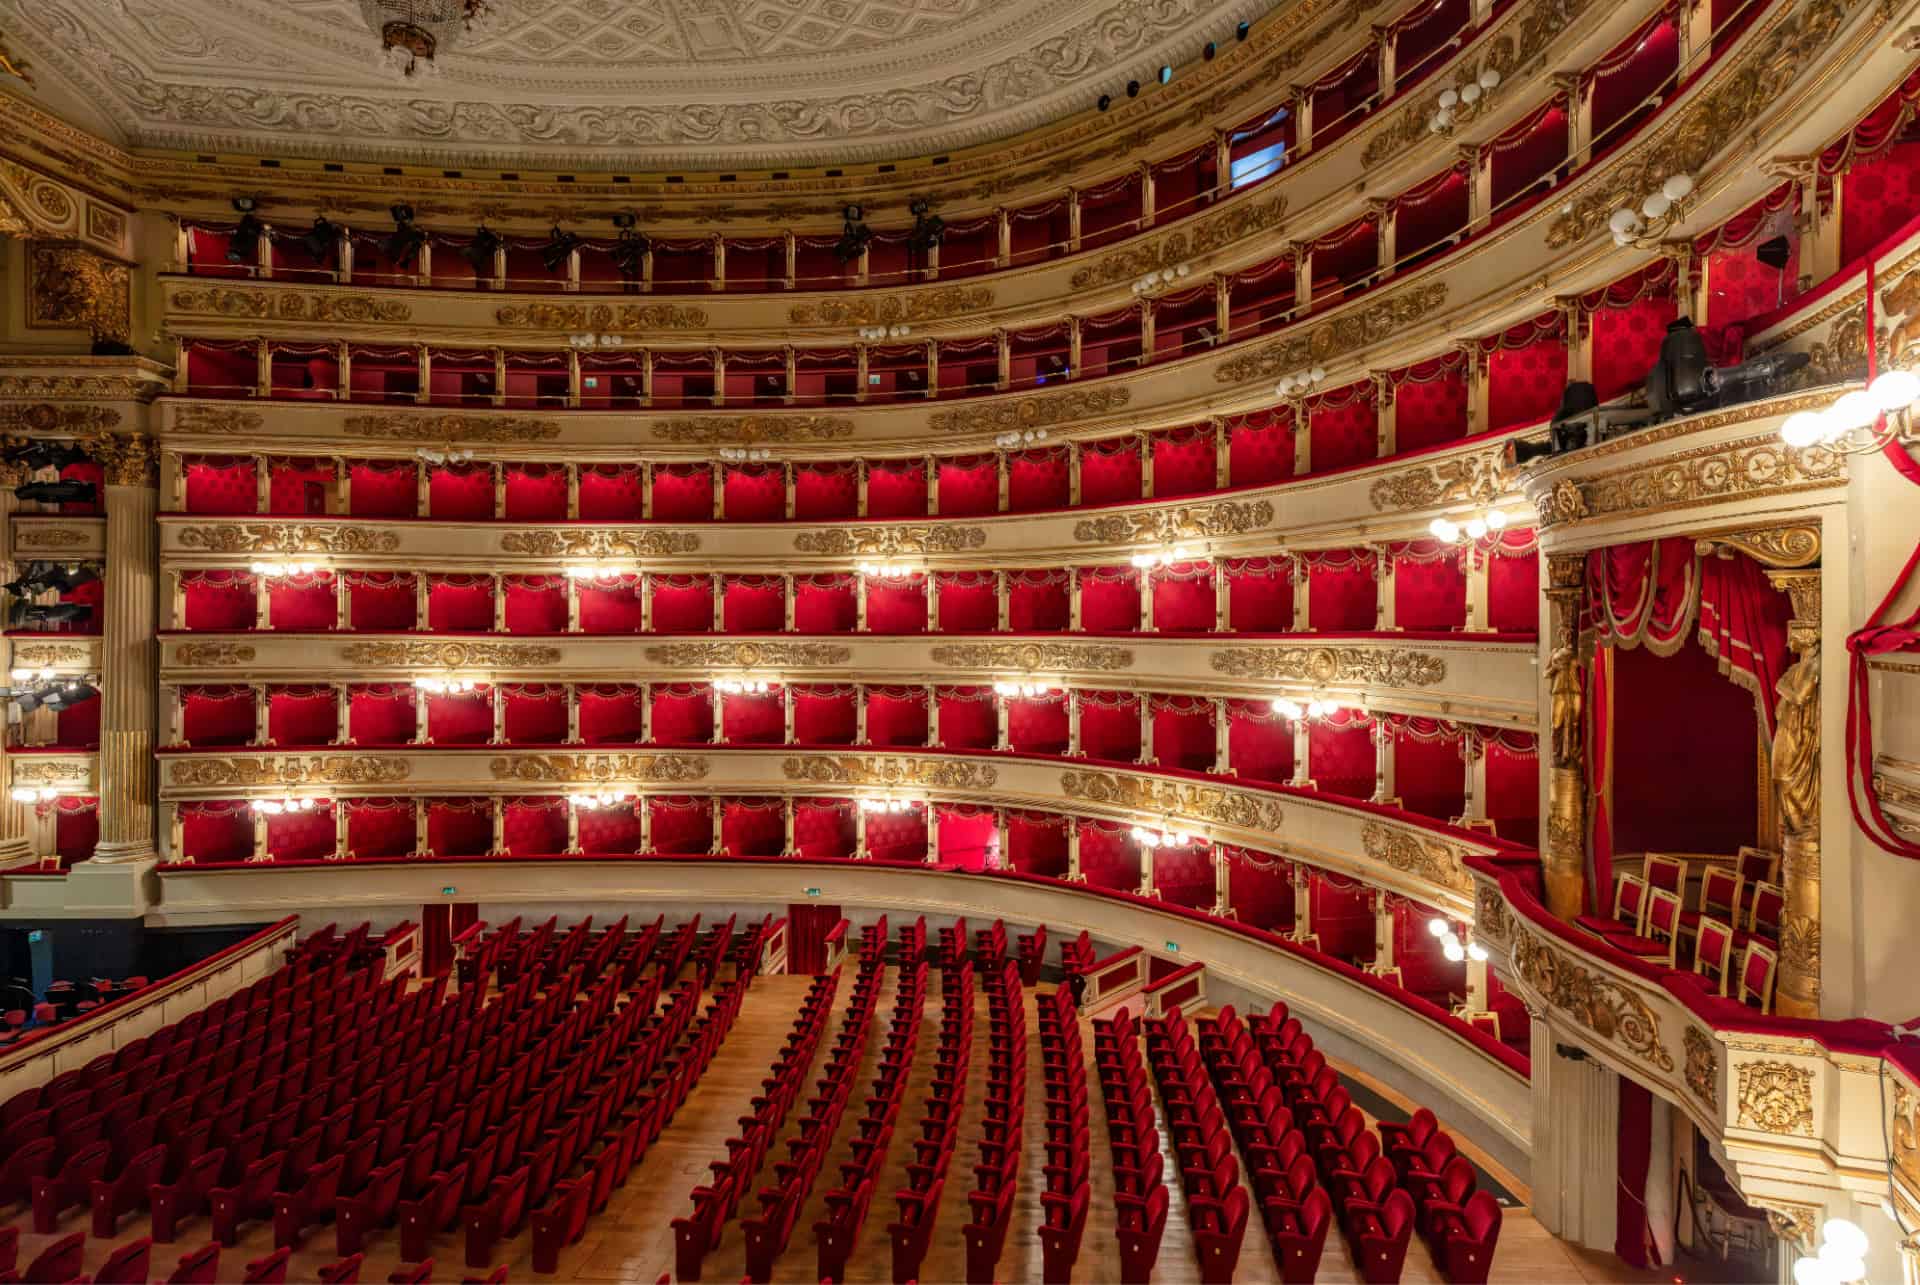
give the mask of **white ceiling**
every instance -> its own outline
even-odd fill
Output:
[[[117,140],[135,147],[233,151],[481,168],[711,169],[801,166],[883,159],[987,143],[1088,107],[1097,95],[1194,56],[1207,39],[1228,39],[1236,21],[1260,16],[1274,0],[501,0],[495,29],[461,39],[441,55],[442,76],[395,82],[376,67],[377,40],[356,0],[0,0],[0,19],[11,43],[33,62],[41,96],[55,112],[111,121]]]

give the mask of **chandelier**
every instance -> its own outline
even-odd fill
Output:
[[[360,0],[363,17],[382,39],[377,64],[384,73],[400,79],[419,74],[438,75],[440,70],[436,60],[437,53],[451,46],[460,34],[480,31],[495,14],[499,0]]]

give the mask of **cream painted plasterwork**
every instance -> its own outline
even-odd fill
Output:
[[[248,146],[341,159],[433,159],[447,164],[614,168],[812,163],[883,158],[988,142],[1083,108],[1091,87],[1195,56],[1205,31],[1226,32],[1267,12],[1262,0],[809,0],[651,0],[623,5],[584,0],[496,0],[504,18],[497,32],[451,46],[429,97],[418,84],[388,82],[375,67],[376,38],[353,6],[330,0],[128,0],[114,5],[40,0],[0,9],[23,46],[111,112],[133,145],[204,151]]]

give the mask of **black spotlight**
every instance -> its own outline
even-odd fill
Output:
[[[1112,104],[1112,96],[1109,94],[1101,94],[1097,101],[1097,109],[1101,112],[1105,112],[1109,110]]]
[[[1128,81],[1126,88],[1127,97],[1131,99],[1137,97],[1141,88],[1140,82],[1137,80]]]
[[[7,449],[3,456],[10,462],[22,463],[30,472],[48,468],[64,468],[87,459],[85,452],[69,444],[50,441],[31,441],[25,445]]]
[[[474,271],[476,278],[493,276],[494,262],[502,241],[499,235],[483,224],[477,227],[469,243],[460,250],[461,255]]]
[[[1726,368],[1713,366],[1704,341],[1688,317],[1681,316],[1668,324],[1658,360],[1646,378],[1645,394],[1654,422],[1718,407],[1731,406],[1772,394],[1788,375],[1810,364],[1811,354],[1803,351],[1762,356]]]
[[[1211,61],[1215,58],[1217,51],[1216,42],[1208,41],[1203,48],[1202,55],[1204,61]]]
[[[924,198],[916,198],[910,204],[910,211],[916,219],[908,238],[909,249],[925,252],[942,242],[944,235],[944,220],[936,214],[931,213],[929,202]]]
[[[873,233],[863,220],[863,208],[857,204],[849,204],[843,208],[843,233],[834,246],[835,258],[843,264],[851,263],[859,259],[872,239]]]
[[[409,204],[399,203],[389,208],[396,227],[383,244],[383,254],[394,266],[402,268],[409,266],[416,260],[427,239],[426,233],[414,225],[415,212]]]
[[[15,625],[41,625],[67,623],[86,618],[92,609],[89,605],[76,603],[36,604],[17,602],[12,607],[12,620]]]
[[[312,259],[321,264],[330,263],[337,250],[339,229],[323,216],[314,218],[312,228],[300,237],[300,243]]]
[[[643,275],[645,256],[650,248],[650,241],[637,230],[637,218],[632,212],[613,215],[612,222],[619,231],[618,239],[611,251],[611,257],[622,278],[627,281],[636,281]]]
[[[1237,24],[1235,35],[1236,41],[1245,41],[1248,37],[1250,33],[1250,23],[1243,20]]]
[[[81,481],[61,480],[62,481],[31,482],[15,487],[13,492],[19,500],[47,503],[91,503],[96,497],[96,487],[94,483]]]
[[[255,198],[247,196],[233,198],[232,207],[242,216],[233,233],[225,256],[228,262],[239,264],[257,262],[260,241],[264,231],[264,225],[256,214],[257,203]]]
[[[550,229],[549,240],[540,251],[543,264],[549,273],[557,273],[565,267],[580,239],[573,233],[563,231],[557,224]]]

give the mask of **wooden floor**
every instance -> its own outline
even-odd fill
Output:
[[[689,1189],[709,1179],[708,1163],[721,1157],[780,1050],[810,982],[805,976],[756,979],[732,1031],[673,1121],[577,1244],[561,1252],[558,1275],[543,1279],[532,1272],[527,1231],[499,1251],[516,1281],[653,1282],[674,1270],[672,1219],[690,1212]],[[886,1227],[897,1213],[890,1192],[901,1186],[932,1072],[942,1012],[937,974],[930,980],[922,1029],[901,1116],[848,1281],[891,1282],[891,1252]],[[1569,1247],[1540,1227],[1522,1207],[1508,1208],[1490,1280],[1538,1285],[1673,1280],[1672,1271],[1635,1273],[1612,1257]],[[964,1281],[963,1238],[984,1093],[988,1026],[985,993],[979,990],[966,1112],[922,1281]],[[1019,1200],[996,1278],[1007,1283],[1041,1280],[1041,1165],[1041,1058],[1030,1048],[1027,1113],[1029,1150],[1021,1166]],[[1115,1280],[1112,1181],[1097,1077],[1089,1060],[1093,1192],[1075,1282]],[[840,1145],[824,1168],[774,1278],[782,1283],[817,1281],[812,1223],[824,1213],[823,1193],[834,1183],[884,1043],[876,1030],[842,1125]],[[1168,1183],[1173,1204],[1154,1279],[1171,1285],[1199,1280],[1178,1179]],[[257,1222],[243,1228],[238,1245],[222,1253],[220,1281],[241,1281],[245,1262],[272,1252],[271,1226]],[[744,1279],[744,1240],[736,1220],[704,1264],[703,1280],[730,1283]],[[1279,1279],[1256,1213],[1249,1228],[1236,1277],[1244,1282]],[[315,1268],[336,1258],[332,1228],[311,1231],[293,1257],[290,1280],[313,1280]],[[211,1231],[203,1217],[186,1224],[174,1245],[155,1246],[152,1276],[163,1280],[181,1256],[205,1244]],[[370,1239],[361,1280],[380,1283],[399,1266],[397,1233],[390,1228]],[[57,1236],[88,1227],[86,1210],[70,1212],[55,1236],[34,1236],[27,1215],[16,1208],[10,1218],[21,1227],[21,1267]],[[436,1240],[437,1280],[459,1281],[464,1274],[464,1236],[457,1230]],[[1359,1280],[1337,1231],[1329,1238],[1318,1279],[1329,1283]],[[127,1224],[115,1241],[88,1239],[85,1267],[92,1272],[116,1246],[147,1233],[145,1219]],[[1443,1279],[1417,1235],[1410,1244],[1404,1281],[1434,1283]],[[848,972],[807,1083],[810,1088],[822,1069],[852,985]],[[894,1001],[891,969],[875,1017],[883,1023]],[[806,1107],[802,1100],[787,1125],[791,1135]],[[1084,1043],[1090,1059],[1093,1042],[1088,1029]],[[784,1139],[770,1154],[785,1157]]]

